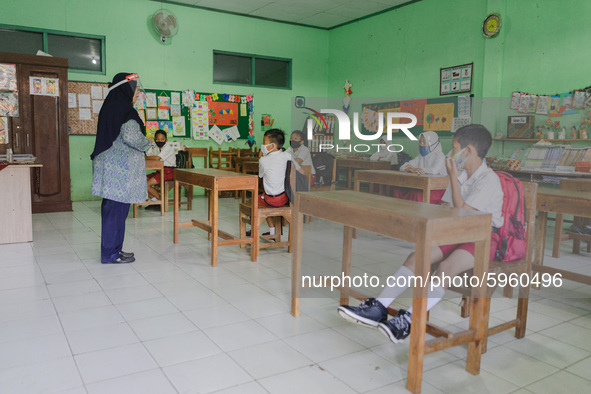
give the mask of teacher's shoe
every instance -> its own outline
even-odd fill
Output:
[[[120,251],[119,254],[120,258],[121,257],[129,258],[134,257],[134,253],[132,252],[128,252]]]
[[[351,307],[347,305],[342,305],[337,309],[340,316],[348,321],[368,327],[377,328],[380,322],[385,322],[388,316],[387,309],[380,302],[373,298],[371,298],[364,301],[356,307]]]
[[[389,338],[391,342],[395,343],[399,343],[403,341],[409,336],[410,332],[411,322],[412,318],[412,314],[407,311],[403,309],[400,309],[397,315],[391,319],[378,325],[378,330],[384,334],[385,336]]]
[[[135,261],[135,258],[133,257],[124,257],[120,255],[120,257],[113,261],[107,262],[102,262],[102,264],[120,264],[131,263]]]

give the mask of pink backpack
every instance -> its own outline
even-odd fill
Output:
[[[499,177],[504,195],[502,209],[502,215],[504,219],[503,226],[493,231],[497,236],[499,240],[495,259],[501,261],[514,261],[524,258],[527,248],[525,234],[525,227],[526,219],[525,215],[526,209],[523,187],[522,183],[511,175],[505,172],[497,171],[496,173]]]

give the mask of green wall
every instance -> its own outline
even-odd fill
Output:
[[[162,7],[160,3],[144,0],[21,0],[3,2],[0,23],[106,36],[106,76],[70,72],[69,80],[107,82],[118,72],[139,72],[144,87],[178,90],[186,89],[242,95],[254,94],[254,108],[255,137],[258,143],[263,142],[259,129],[261,114],[272,114],[275,120],[274,126],[289,129],[291,122],[291,98],[296,95],[309,96],[326,96],[328,36],[326,31],[167,4],[162,4],[163,8],[171,10],[179,19],[179,33],[166,45],[162,45],[149,29],[151,15]],[[292,59],[292,90],[258,88],[213,84],[213,49]],[[93,199],[91,195],[92,170],[89,156],[94,146],[94,136],[70,136],[70,149],[72,196],[74,201]],[[209,143],[183,140],[187,145],[207,147]],[[244,140],[231,145],[245,147]]]
[[[106,36],[107,76],[71,73],[69,79],[106,82],[119,71],[138,72],[147,88],[188,89],[255,95],[255,134],[258,144],[262,140],[258,124],[262,113],[273,114],[276,126],[289,130],[293,125],[300,129],[304,115],[294,111],[292,120],[291,99],[295,96],[323,98],[327,105],[341,105],[345,79],[353,84],[351,112],[360,111],[362,103],[381,98],[439,97],[439,68],[474,62],[472,94],[488,98],[483,108],[474,107],[474,120],[485,124],[494,134],[500,130],[506,131],[507,101],[512,91],[519,90],[540,94],[562,93],[591,84],[588,72],[591,56],[589,49],[591,2],[587,0],[572,0],[565,2],[550,0],[424,0],[329,31],[307,28],[166,4],[178,17],[180,29],[170,44],[161,45],[148,28],[151,14],[160,8],[160,3],[143,0],[56,0],[50,1],[20,0],[3,4],[0,23],[68,31]],[[213,49],[288,58],[293,59],[293,90],[253,88],[212,84],[212,53]],[[94,142],[94,137],[72,136],[70,140],[72,185],[72,199],[78,200],[90,199],[91,165],[89,158]],[[485,16],[491,12],[500,12],[503,22],[501,32],[493,39],[484,39],[480,29]],[[399,136],[395,141],[405,146],[405,151],[414,156],[417,144]],[[515,148],[531,144],[510,142],[505,145],[504,155],[510,154]],[[495,142],[490,154],[501,155],[501,144]],[[445,152],[451,148],[450,138],[444,138],[442,144]],[[190,146],[210,146],[206,143],[186,140]]]

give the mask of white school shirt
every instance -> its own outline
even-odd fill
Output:
[[[291,156],[288,152],[279,150],[270,153],[266,156],[264,156],[259,159],[259,177],[263,179],[264,190],[267,195],[278,195],[284,192],[285,188],[284,184],[285,180],[285,175],[287,166],[287,162],[291,160]]]
[[[176,167],[176,156],[173,148],[168,142],[160,149],[155,144],[150,147],[146,153],[147,156],[159,156],[164,163],[164,167]]]
[[[295,163],[295,159],[300,159],[303,161],[299,164],[302,166],[311,166],[311,174],[316,174],[313,164],[310,152],[308,147],[302,144],[298,149],[294,151],[292,147],[290,147],[285,151],[290,154]]]
[[[464,202],[480,212],[490,213],[492,216],[492,226],[498,228],[502,227],[504,220],[502,216],[503,193],[500,181],[498,177],[493,170],[488,167],[484,161],[481,165],[472,175],[468,180],[467,173],[464,169],[458,177],[460,188],[460,192]],[[449,184],[441,200],[447,202],[453,207],[451,184]]]

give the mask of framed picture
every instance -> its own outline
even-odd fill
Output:
[[[573,97],[571,107],[573,109],[580,109],[584,108],[586,94],[584,90],[575,90],[573,93]]]
[[[508,119],[507,134],[507,138],[514,139],[530,139],[534,137],[534,132],[535,116],[531,115],[524,115],[522,116],[509,116]]]
[[[440,69],[440,95],[444,95],[461,93],[470,92],[472,86],[473,64],[472,63]]]

